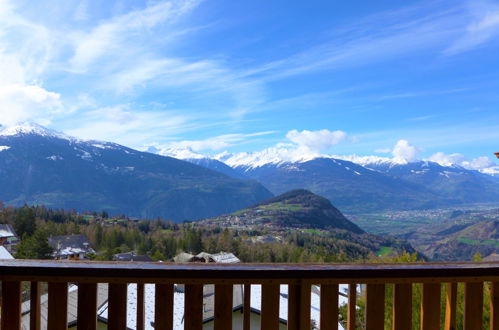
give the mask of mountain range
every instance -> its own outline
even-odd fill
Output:
[[[257,181],[236,179],[212,170],[173,158],[135,150],[114,143],[95,141],[84,141],[53,131],[32,123],[25,124],[9,127],[0,127],[0,200],[12,205],[37,204],[53,208],[71,208],[79,210],[105,210],[113,214],[126,214],[133,217],[150,218],[159,217],[176,221],[199,219],[231,212],[256,203],[273,195]]]
[[[282,157],[274,152],[260,153],[221,154],[213,157],[208,157],[191,152],[168,151],[178,157],[185,156],[185,160],[213,169],[222,167],[222,163],[233,170],[224,169],[226,174],[234,177],[252,179],[261,183],[274,194],[279,194],[290,190],[304,188],[327,198],[343,211],[351,213],[358,213],[385,210],[397,210],[426,209],[471,203],[499,202],[499,182],[496,177],[456,165],[444,166],[432,161],[421,161],[409,162],[402,160],[373,157],[360,158],[358,163],[338,157],[325,155],[306,155],[292,158]]]
[[[164,150],[162,155],[139,151],[109,142],[79,140],[34,124],[26,123],[21,125],[0,128],[0,200],[12,205],[43,204],[49,207],[73,208],[79,210],[101,210],[145,218],[159,217],[176,221],[193,220],[226,214],[266,199],[296,189],[306,189],[327,199],[344,212],[359,213],[383,210],[401,210],[424,209],[469,203],[499,202],[499,180],[495,177],[455,165],[445,166],[429,161],[410,162],[382,159],[365,159],[358,163],[335,156],[321,155],[298,155],[293,158],[280,157],[274,153],[259,153],[221,154],[211,158],[188,150]]]

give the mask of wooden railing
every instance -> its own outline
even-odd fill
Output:
[[[40,307],[41,283],[48,282],[48,329],[53,330],[68,328],[67,311],[68,283],[79,283],[77,308],[78,312],[77,329],[96,329],[97,316],[97,283],[108,283],[108,329],[125,329],[127,316],[127,283],[137,283],[136,329],[144,329],[144,306],[151,302],[144,302],[144,283],[155,283],[155,329],[172,329],[174,308],[174,284],[184,284],[184,330],[201,329],[203,321],[203,286],[214,284],[214,329],[232,329],[233,285],[241,285],[245,293],[243,300],[243,329],[250,329],[250,301],[250,285],[261,284],[261,329],[272,330],[284,326],[279,316],[280,284],[288,285],[287,302],[287,329],[311,329],[311,285],[320,285],[320,329],[338,329],[338,284],[350,284],[347,329],[352,330],[356,328],[356,284],[365,284],[365,328],[370,329],[385,329],[385,286],[393,285],[393,312],[391,316],[392,329],[412,329],[413,295],[414,284],[421,283],[422,289],[420,316],[421,329],[440,329],[443,322],[445,330],[456,329],[457,283],[464,283],[464,329],[482,329],[484,282],[490,290],[490,323],[490,329],[499,329],[499,263],[431,263],[409,264],[181,264],[159,263],[79,262],[13,260],[0,262],[0,278],[2,285],[1,329],[20,329],[21,319],[21,293],[23,288],[30,288],[30,329],[40,329]],[[441,289],[445,294],[445,312],[441,312]],[[31,285],[21,285],[26,281]]]

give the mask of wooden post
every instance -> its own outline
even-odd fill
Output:
[[[48,283],[48,319],[47,328],[51,330],[66,330],[68,325],[67,316],[67,308],[68,284],[64,282],[60,283]]]
[[[215,287],[215,306],[214,329],[217,330],[232,330],[232,321],[233,299],[233,285],[217,284]]]
[[[108,330],[119,330],[126,329],[127,309],[127,284],[117,283],[109,283],[109,288],[108,292],[109,296],[108,303]]]
[[[30,287],[30,330],[41,330],[41,298],[40,300],[42,290],[40,282],[31,282]]]
[[[492,284],[491,282],[490,304],[490,329],[493,330],[499,330],[499,282],[493,282]]]
[[[384,330],[384,316],[385,294],[385,284],[367,284],[366,293],[366,330]]]
[[[280,288],[279,284],[262,284],[261,319],[261,329],[272,330],[279,330],[279,312],[280,292]]]
[[[173,284],[155,284],[155,329],[168,329],[168,330],[173,328],[173,317],[174,297],[174,289]]]
[[[338,330],[338,302],[339,284],[332,284],[330,285],[320,285],[320,330]]]
[[[464,328],[467,330],[482,330],[483,303],[483,282],[471,282],[469,283],[465,283],[464,312]]]
[[[457,294],[457,283],[447,283],[446,297],[446,301],[445,320],[444,330],[456,330],[456,316]]]
[[[90,330],[95,330],[97,327],[97,283],[79,283],[78,286],[77,319],[77,328],[81,329]]]
[[[19,330],[21,327],[21,281],[2,281],[2,297],[1,330]]]
[[[355,284],[349,284],[348,293],[348,300],[347,321],[347,330],[356,330],[356,321],[357,301],[357,285]]]
[[[299,283],[301,284],[289,285],[288,290],[288,330],[294,330],[309,329],[311,320],[310,318],[311,304],[311,291],[310,293],[311,285],[303,281]]]
[[[440,330],[440,309],[441,287],[440,283],[424,283],[423,286],[423,290],[421,302],[421,330]]]
[[[187,330],[198,330],[202,328],[203,316],[203,285],[195,284],[185,284],[185,296],[184,329]]]
[[[392,330],[404,330],[411,329],[412,325],[412,284],[395,284],[393,292],[393,309]]]
[[[250,330],[250,324],[251,312],[250,308],[251,298],[251,285],[249,284],[244,284],[244,292],[243,313],[243,330]]]

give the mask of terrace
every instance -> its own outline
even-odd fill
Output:
[[[173,329],[174,315],[174,284],[183,284],[185,294],[183,327],[187,330],[203,328],[203,286],[214,285],[214,329],[233,329],[233,285],[240,285],[245,293],[242,300],[242,329],[260,328],[270,330],[283,328],[279,318],[280,285],[287,284],[287,329],[311,329],[311,285],[320,285],[320,313],[318,325],[321,329],[338,329],[338,284],[366,284],[364,293],[366,297],[365,322],[367,329],[385,329],[385,285],[394,284],[393,299],[392,328],[406,330],[412,327],[413,284],[422,284],[421,313],[421,329],[439,329],[443,319],[446,330],[455,329],[457,309],[457,283],[464,283],[464,329],[482,329],[484,305],[483,301],[484,287],[490,288],[490,329],[499,329],[499,263],[429,263],[407,264],[187,264],[115,262],[50,261],[9,260],[0,262],[0,276],[2,287],[1,329],[21,329],[21,282],[31,282],[30,319],[30,329],[41,329],[40,284],[48,281],[48,308],[46,312],[47,328],[53,330],[68,329],[68,283],[78,283],[77,306],[77,329],[97,329],[98,283],[108,283],[107,329],[127,329],[127,288],[130,283],[136,284],[136,309],[133,316],[136,321],[135,329],[145,329],[145,308],[154,308],[154,329]],[[254,284],[261,284],[261,324],[250,324],[250,287]],[[356,298],[357,290],[349,290],[347,329],[354,330],[356,325]],[[144,284],[155,284],[154,306],[146,306],[144,298]],[[441,312],[441,288],[446,296],[444,312]]]

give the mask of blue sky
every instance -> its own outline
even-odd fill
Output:
[[[206,153],[256,151],[275,146],[305,145],[315,151],[344,155],[348,154],[389,156],[396,146],[406,145],[422,159],[439,152],[442,158],[457,152],[470,161],[499,150],[499,1],[280,1],[180,0],[176,1],[48,0],[40,1],[0,0],[0,123],[7,125],[27,119],[79,137],[113,141],[137,148],[182,146]]]

